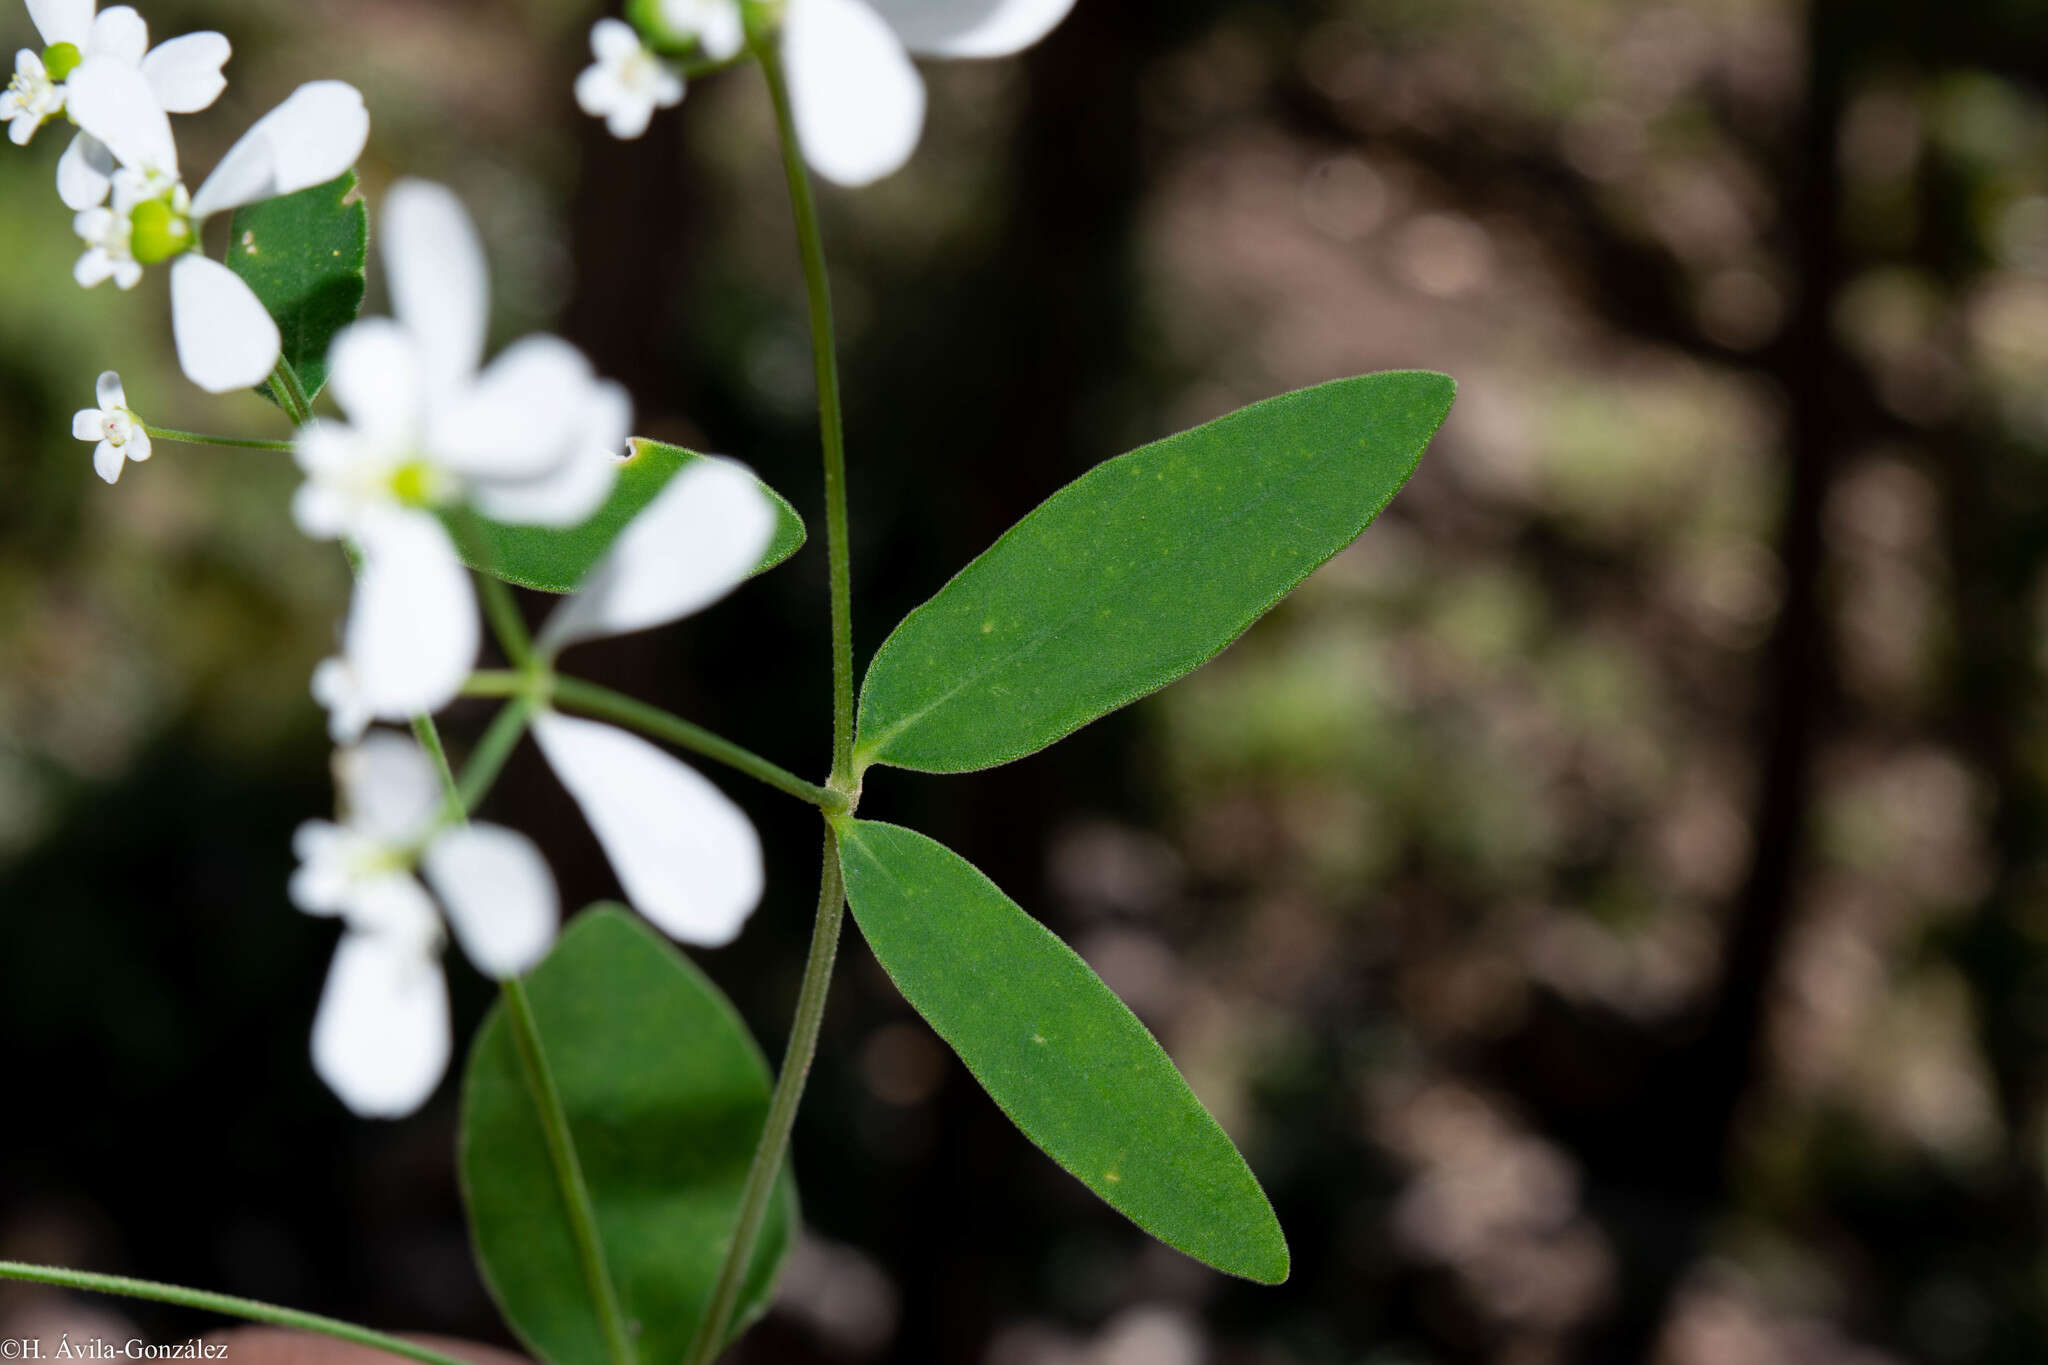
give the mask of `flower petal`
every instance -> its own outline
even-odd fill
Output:
[[[1068,16],[1076,0],[869,0],[913,53],[935,57],[980,58],[1007,56],[1036,44]]]
[[[75,124],[102,142],[123,166],[175,176],[178,171],[177,151],[167,116],[139,69],[107,58],[91,57],[82,62],[66,82],[66,109]]]
[[[426,369],[425,385],[430,392],[445,393],[467,383],[480,367],[489,315],[489,286],[484,252],[472,222],[459,200],[443,185],[407,178],[394,184],[386,196],[381,225],[381,249],[395,316],[419,340]]]
[[[228,39],[218,32],[204,31],[179,36],[155,47],[142,60],[140,69],[168,113],[187,114],[210,108],[228,84],[221,69],[233,53]]]
[[[381,717],[398,721],[440,709],[458,694],[477,658],[481,630],[473,586],[442,524],[428,512],[391,509],[363,518],[357,529],[364,561],[344,633],[344,651],[359,680],[365,704]]]
[[[369,121],[361,94],[352,86],[340,81],[320,81],[303,84],[287,99],[257,122],[223,159],[221,166],[194,195],[192,210],[195,217],[203,217],[262,198],[291,193],[335,179],[354,165],[368,139]],[[240,173],[218,186],[214,185],[254,140],[269,147],[271,172],[268,187],[256,194]]]
[[[427,442],[432,459],[458,472],[487,478],[528,479],[552,473],[578,446],[578,426],[593,379],[590,363],[574,346],[554,336],[534,335],[514,343],[494,359],[472,387],[432,413]]]
[[[101,409],[110,411],[127,407],[125,390],[117,371],[108,371],[102,373],[97,379],[95,387],[95,396]]]
[[[641,38],[632,26],[616,18],[607,17],[597,20],[591,31],[590,42],[592,53],[599,62],[610,64],[622,63],[639,54],[642,47]]]
[[[81,131],[74,136],[59,161],[57,171],[57,182],[60,198],[70,209],[84,211],[103,204],[109,192],[115,164],[112,154],[105,145],[88,133]]]
[[[548,952],[560,922],[559,899],[554,879],[539,849],[526,836],[499,826],[480,823],[451,829],[436,837],[423,853],[422,870],[442,902],[457,939],[480,972],[499,980],[519,976],[537,964]]]
[[[124,5],[107,8],[94,17],[85,51],[87,55],[112,59],[130,66],[140,66],[148,47],[148,33],[146,23],[137,11]]]
[[[312,1059],[317,1074],[352,1111],[362,1117],[402,1118],[418,1109],[432,1093],[446,1071],[451,1045],[445,978],[437,961],[421,955],[413,946],[378,935],[349,932],[339,942],[313,1026]]]
[[[745,814],[709,781],[678,760],[640,738],[604,724],[547,712],[535,717],[533,733],[544,754],[589,821],[633,906],[670,937],[707,947],[729,943],[759,900],[765,879],[758,836]]]
[[[275,153],[270,143],[263,138],[246,136],[234,144],[206,180],[193,200],[191,210],[195,219],[202,219],[213,213],[273,196],[276,192]]]
[[[336,338],[330,350],[330,390],[354,427],[375,447],[401,448],[417,442],[422,406],[421,349],[413,332],[388,318],[369,318],[345,328]]]
[[[73,428],[74,439],[87,442],[98,442],[105,438],[105,413],[98,408],[89,408],[77,411],[74,415]]]
[[[101,440],[94,451],[94,467],[97,474],[110,486],[117,482],[125,463],[125,458],[121,450],[108,441]]]
[[[132,463],[147,462],[153,453],[152,439],[146,430],[137,424],[132,427],[125,451],[128,460]]]
[[[344,657],[331,657],[320,662],[311,677],[310,692],[315,702],[329,712],[329,737],[337,744],[353,744],[360,740],[375,717],[364,701],[358,680]]]
[[[722,597],[746,578],[772,543],[776,512],[750,473],[733,461],[704,459],[681,472],[628,526],[576,595],[556,609],[539,638],[542,649],[552,653],[578,641],[641,630],[676,620]]]
[[[842,185],[861,186],[891,174],[908,160],[921,135],[925,111],[925,86],[896,35],[865,0],[790,0],[783,38],[795,122],[807,160],[821,175]]]
[[[369,733],[360,743],[335,753],[334,773],[346,824],[384,844],[403,846],[418,841],[439,818],[445,805],[437,769],[424,749],[412,739],[385,729]]]
[[[582,525],[604,504],[617,479],[621,458],[603,450],[592,449],[574,454],[552,474],[525,481],[479,481],[471,491],[471,502],[482,515],[502,523],[567,528]]]
[[[181,366],[189,379],[207,392],[220,393],[258,386],[272,373],[282,350],[279,329],[249,285],[225,265],[196,253],[183,254],[171,270],[171,289],[174,335]]]
[[[26,0],[28,12],[46,47],[69,42],[83,50],[90,40],[96,0]]]

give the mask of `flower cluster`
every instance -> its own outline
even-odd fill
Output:
[[[343,927],[311,1038],[314,1067],[346,1104],[363,1115],[400,1116],[419,1107],[444,1076],[452,1047],[441,955],[451,937],[484,975],[509,980],[538,964],[553,942],[562,912],[546,859],[525,835],[469,819],[468,802],[436,755],[385,724],[421,724],[465,691],[483,649],[483,616],[472,576],[485,523],[566,531],[586,525],[612,498],[633,416],[629,396],[562,338],[529,335],[486,359],[490,282],[478,231],[454,194],[439,185],[401,178],[381,197],[376,235],[392,316],[353,321],[336,335],[324,359],[336,416],[303,419],[291,447],[304,477],[291,513],[306,535],[343,544],[357,573],[337,652],[314,671],[312,695],[327,709],[341,813],[300,828],[291,901]],[[127,5],[96,11],[96,0],[25,0],[43,47],[19,51],[0,113],[16,146],[59,116],[77,127],[57,166],[57,190],[85,247],[73,272],[79,285],[132,289],[151,266],[168,266],[177,356],[187,377],[207,392],[293,387],[278,325],[249,283],[201,248],[208,218],[333,181],[354,168],[370,125],[361,94],[339,80],[306,83],[246,131],[211,173],[189,188],[170,117],[208,109],[223,92],[230,45],[220,33],[193,33],[152,47],[144,18]],[[524,672],[516,714],[589,822],[629,902],[670,937],[708,947],[730,942],[760,899],[765,878],[759,840],[745,812],[690,766],[628,731],[556,709],[553,669],[572,645],[672,623],[728,594],[758,567],[774,538],[777,511],[753,475],[732,461],[701,458],[681,469],[616,536],[578,590],[559,604],[529,648],[521,624],[500,641]],[[923,129],[925,90],[910,58],[1003,56],[1035,43],[1066,15],[1070,0],[631,0],[628,18],[599,21],[575,98],[620,138],[635,138],[685,94],[685,77],[754,54],[783,80],[798,141],[820,175],[853,186],[886,176],[908,160]],[[106,483],[153,453],[151,435],[111,370],[72,426]]]
[[[953,59],[1007,57],[1039,42],[1067,16],[1075,0],[787,0],[778,29],[755,37],[758,44],[775,44],[788,76],[791,106],[806,158],[816,172],[841,185],[862,186],[892,174],[908,161],[922,135],[927,97],[912,56]],[[676,105],[684,95],[682,73],[663,53],[686,54],[716,65],[736,57],[748,40],[749,10],[769,15],[773,8],[754,0],[635,0],[629,11],[640,31],[616,19],[600,20],[591,35],[595,62],[580,78],[575,89],[580,105],[622,139],[640,136],[656,109]]]

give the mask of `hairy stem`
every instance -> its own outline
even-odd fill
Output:
[[[760,1141],[751,1162],[734,1230],[710,1301],[686,1359],[689,1365],[709,1365],[721,1348],[741,1292],[775,1184],[787,1151],[790,1135],[815,1054],[843,922],[844,889],[835,830],[828,824],[824,840],[820,889],[813,935],[794,1022]]]
[[[270,378],[270,391],[294,426],[303,426],[311,417],[310,399],[298,375],[288,360],[280,356]]]
[[[31,1283],[157,1302],[315,1333],[433,1365],[467,1365],[463,1361],[406,1340],[332,1318],[239,1297],[134,1278],[0,1260],[0,1279]]]
[[[194,445],[288,453],[294,449],[294,441],[217,436],[143,424],[142,429],[152,440]]]
[[[552,688],[552,698],[564,708],[620,724],[711,759],[830,813],[848,809],[848,799],[840,792],[810,783],[777,765],[713,733],[662,710],[610,690],[574,679],[556,678]]]
[[[541,1117],[554,1173],[588,1290],[591,1294],[613,1365],[635,1365],[635,1356],[629,1331],[607,1265],[593,1205],[577,1156],[558,1090],[542,1048],[540,1036],[523,983],[515,978],[503,983],[503,999],[532,1099]]]

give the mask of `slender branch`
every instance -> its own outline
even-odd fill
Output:
[[[843,921],[844,891],[836,831],[829,823],[824,838],[821,883],[814,930],[795,1018],[760,1140],[753,1157],[740,1203],[737,1222],[710,1301],[686,1359],[689,1365],[707,1365],[717,1357],[740,1295],[775,1184],[785,1159],[791,1131],[815,1055]]]
[[[413,717],[411,721],[412,732],[431,760],[443,791],[449,819],[460,822],[466,819],[466,805],[436,724],[430,715],[423,713]]]
[[[795,129],[788,87],[775,37],[755,48],[774,104],[782,158],[800,245],[807,291],[823,450],[832,633],[833,691],[833,754],[831,786],[851,792],[857,780],[853,765],[854,714],[850,568],[843,417],[830,287],[815,200]]]
[[[534,691],[535,685],[532,675],[522,672],[502,670],[481,670],[472,674],[462,688],[461,695],[474,698],[507,698],[528,695]]]
[[[515,978],[503,982],[503,998],[531,1096],[540,1115],[557,1183],[587,1286],[592,1297],[613,1365],[636,1365],[632,1341],[608,1268],[592,1201],[578,1161],[560,1095],[541,1044],[538,1028],[523,983]]]
[[[721,763],[832,814],[850,809],[844,793],[805,781],[785,769],[713,733],[662,710],[596,685],[569,678],[554,679],[552,697],[565,708],[619,723]]]
[[[143,424],[142,429],[152,440],[194,445],[288,453],[294,449],[294,441],[217,436]]]
[[[489,621],[501,647],[515,668],[526,669],[531,665],[533,656],[532,642],[509,584],[491,573],[480,571],[476,574],[481,590],[480,595]]]
[[[328,1317],[229,1295],[127,1277],[0,1260],[0,1279],[31,1283],[152,1301],[320,1334],[432,1365],[468,1365],[464,1361],[409,1341]]]
[[[474,812],[497,779],[526,728],[531,715],[532,704],[529,698],[521,695],[500,711],[473,751],[460,779],[457,798],[464,812]]]

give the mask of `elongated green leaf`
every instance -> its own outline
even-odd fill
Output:
[[[1395,372],[1339,381],[1276,398],[1100,465],[1037,508],[897,627],[873,660],[861,694],[857,760],[931,772],[968,772],[1021,758],[1191,671],[1217,654],[1322,563],[1357,537],[1404,484],[1449,411],[1456,385],[1445,375]]]
[[[682,1359],[711,1292],[771,1093],[768,1065],[729,1002],[698,970],[634,915],[606,906],[579,916],[526,983],[545,1054],[556,1081],[593,1204],[608,1266],[642,1361],[667,1365]],[[502,1312],[536,1358],[554,1365],[609,1365],[605,1342],[563,1209],[545,1137],[502,1004],[492,1011],[473,1045],[464,1080],[460,1150],[462,1186],[479,1263]],[[785,1171],[759,1241],[733,1335],[764,1312],[794,1227],[795,1194]]]
[[[367,236],[367,214],[353,170],[323,185],[238,208],[232,218],[232,235],[226,262],[252,289],[279,326],[283,357],[298,375],[309,399],[320,392],[326,382],[328,349],[336,334],[356,318],[363,300]],[[257,390],[270,398],[267,384]]]
[[[471,566],[525,587],[561,594],[574,591],[629,523],[680,471],[705,456],[682,448],[635,437],[610,498],[589,520],[574,528],[559,530],[530,526],[515,526],[479,519],[474,551],[468,555]],[[778,522],[773,542],[754,572],[759,574],[782,563],[804,545],[808,533],[800,515],[779,493],[762,483],[762,490],[775,504]]]
[[[1090,1189],[1154,1237],[1220,1270],[1270,1285],[1287,1279],[1290,1258],[1278,1221],[1250,1169],[1149,1032],[1079,956],[1016,905],[970,863],[924,835],[885,823],[841,821],[841,861],[853,915],[882,965],[908,1000],[951,1047],[1021,1131]]]

